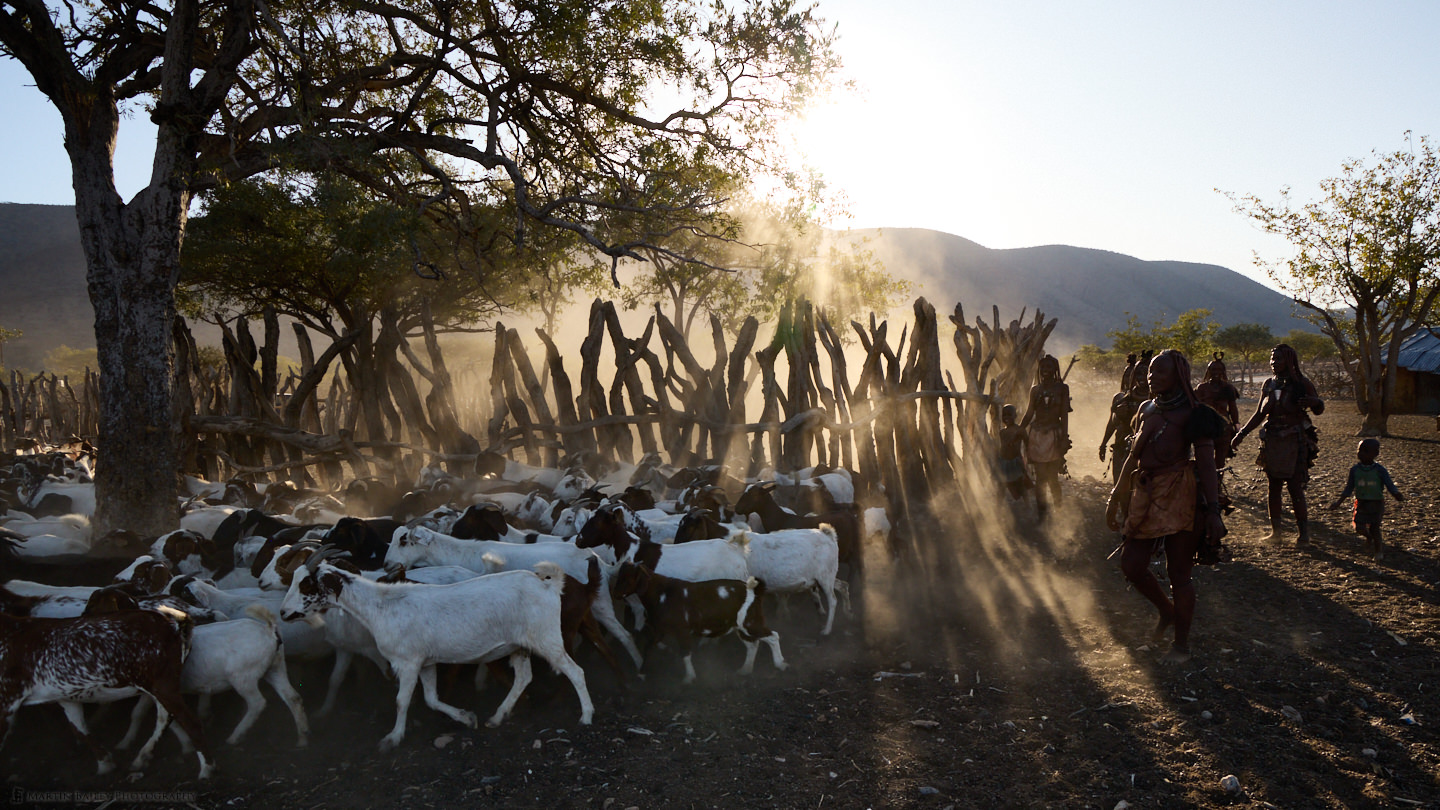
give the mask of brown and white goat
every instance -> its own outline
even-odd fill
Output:
[[[649,633],[653,639],[673,638],[683,654],[686,673],[684,683],[692,683],[696,677],[692,659],[696,638],[716,638],[736,632],[746,647],[746,659],[738,674],[747,675],[752,672],[759,641],[770,646],[775,667],[783,671],[787,666],[780,651],[779,634],[766,627],[762,607],[764,585],[752,577],[744,581],[724,579],[695,582],[677,579],[654,573],[646,567],[627,562],[621,564],[611,581],[612,595],[618,599],[637,595],[650,618]]]
[[[144,693],[154,698],[158,705],[156,728],[131,765],[134,770],[144,767],[172,715],[199,750],[200,778],[208,778],[215,768],[198,720],[181,697],[182,667],[189,647],[189,630],[173,617],[145,609],[99,616],[64,619],[22,618],[0,614],[0,743],[4,740],[12,714],[22,706],[59,702],[67,718],[96,755],[101,775],[113,769],[113,759],[90,738],[81,704],[110,702]]]

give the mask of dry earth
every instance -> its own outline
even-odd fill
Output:
[[[582,656],[598,706],[593,726],[579,726],[573,693],[541,682],[501,729],[464,729],[415,701],[406,742],[392,755],[374,751],[393,718],[393,693],[374,668],[353,677],[337,716],[315,721],[311,747],[296,751],[289,718],[275,699],[244,745],[219,750],[220,774],[204,784],[167,736],[153,765],[141,777],[95,777],[90,755],[60,727],[57,707],[24,708],[0,756],[11,803],[48,798],[41,791],[90,791],[77,799],[131,804],[119,791],[170,791],[163,798],[204,807],[670,807],[881,808],[1062,807],[1399,807],[1440,806],[1440,670],[1437,584],[1440,580],[1440,448],[1433,418],[1397,417],[1381,458],[1411,500],[1387,516],[1388,537],[1401,549],[1378,564],[1362,554],[1342,512],[1317,512],[1317,547],[1309,553],[1260,544],[1264,482],[1245,465],[1230,476],[1239,509],[1229,519],[1235,562],[1197,571],[1201,599],[1191,664],[1165,668],[1145,640],[1151,613],[1106,557],[1116,541],[1099,520],[1107,484],[1094,480],[1100,465],[1077,458],[1062,527],[1039,533],[1023,519],[1017,531],[984,524],[935,537],[930,563],[874,564],[863,617],[837,623],[836,636],[820,640],[809,608],[777,621],[791,668],[777,673],[763,652],[754,677],[734,678],[740,645],[722,644],[705,651],[700,683],[683,687],[677,660],[659,650],[648,666],[649,678],[622,695],[610,674]],[[1337,495],[1352,459],[1358,418],[1342,404],[1321,417],[1322,451],[1310,492],[1322,504]],[[466,674],[448,687],[451,700],[484,714],[500,701],[499,686],[474,695]],[[312,708],[324,693],[323,668],[291,670]],[[219,701],[208,727],[218,743],[239,716],[237,701]],[[97,720],[103,740],[117,739],[124,712],[115,707]],[[1077,447],[1096,447],[1094,426],[1077,430]],[[1227,795],[1220,779],[1233,773],[1243,792]]]

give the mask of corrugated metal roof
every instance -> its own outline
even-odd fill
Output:
[[[1398,367],[1417,372],[1440,373],[1440,338],[1423,329],[1419,332],[1413,335],[1402,344],[1398,360]]]

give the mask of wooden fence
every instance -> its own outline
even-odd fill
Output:
[[[224,332],[225,367],[202,366],[193,338],[177,324],[177,423],[184,469],[218,480],[232,475],[297,477],[334,487],[349,477],[379,476],[406,485],[425,463],[446,462],[463,470],[482,448],[534,464],[555,465],[590,454],[634,462],[651,453],[676,465],[722,460],[739,476],[768,466],[784,472],[819,464],[844,465],[884,491],[892,504],[922,504],[993,452],[993,422],[1003,401],[1022,405],[1054,322],[1038,312],[1002,325],[997,307],[990,318],[968,322],[958,303],[949,317],[963,388],[943,366],[939,320],[932,305],[921,297],[912,306],[913,321],[899,329],[875,317],[847,325],[858,346],[848,352],[839,327],[805,301],[785,307],[768,340],[761,342],[761,324],[749,318],[732,338],[712,318],[709,347],[697,352],[658,307],[638,336],[626,335],[614,303],[597,299],[590,307],[587,334],[579,348],[577,377],[551,335],[537,328],[534,355],[519,331],[497,322],[485,414],[458,395],[432,327],[423,330],[423,357],[398,330],[382,328],[379,339],[396,359],[365,372],[349,367],[323,381],[319,372],[349,348],[338,339],[317,359],[304,329],[298,327],[301,369],[282,382],[273,367],[278,325],[267,316],[264,342],[257,344],[243,320]],[[98,397],[93,373],[78,391],[65,380],[43,375],[0,385],[0,441],[9,449],[25,436],[55,444],[74,435],[94,440]]]

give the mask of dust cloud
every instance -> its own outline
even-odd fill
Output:
[[[994,471],[985,464],[957,464],[957,486],[936,494],[928,506],[931,517],[910,527],[899,554],[893,556],[872,542],[866,561],[864,632],[869,640],[944,654],[957,670],[975,649],[997,651],[1015,663],[1032,662],[1061,648],[1070,650],[1071,664],[1090,671],[1133,663],[1133,651],[1113,634],[1114,621],[1104,613],[1114,605],[1100,604],[1093,581],[1084,576],[1091,564],[1076,565],[1076,559],[1102,559],[1116,547],[1119,537],[1087,514],[1081,502],[1103,497],[1111,487],[1107,463],[1101,463],[1097,455],[1115,382],[1072,377],[1071,447],[1062,503],[1042,522],[1036,518],[1033,496],[1015,503],[1006,496]],[[1137,609],[1144,600],[1131,593]]]

